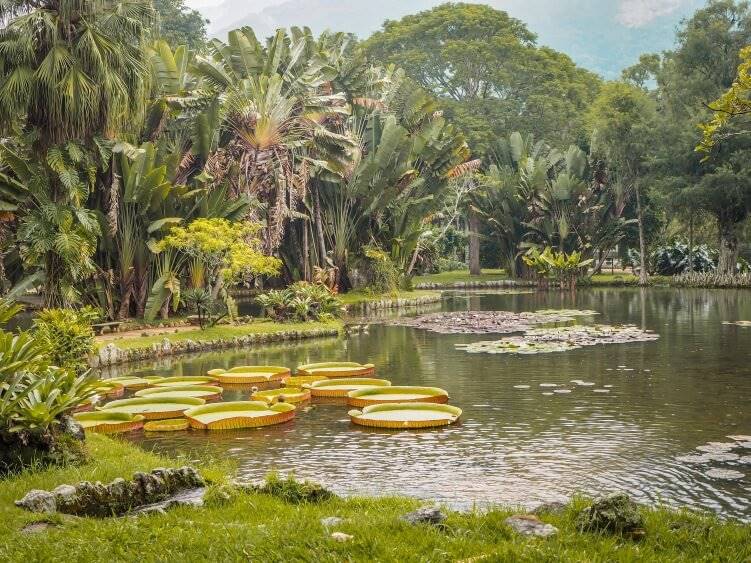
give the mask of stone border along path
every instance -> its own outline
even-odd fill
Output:
[[[438,293],[435,295],[431,295],[409,298],[387,298],[369,301],[364,301],[347,305],[347,309],[349,313],[355,312],[364,313],[387,309],[397,309],[409,307],[415,307],[427,304],[438,303],[442,301],[442,294]]]

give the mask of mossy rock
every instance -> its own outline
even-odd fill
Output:
[[[578,515],[576,520],[577,528],[582,532],[590,532],[605,533],[635,538],[639,538],[645,534],[643,517],[639,511],[639,506],[626,493],[615,493],[594,500],[590,506],[582,510]]]

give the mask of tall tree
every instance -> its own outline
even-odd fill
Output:
[[[364,42],[363,47],[368,56],[379,63],[393,63],[404,69],[406,74],[439,98],[447,113],[464,132],[474,154],[481,155],[491,146],[495,139],[516,130],[544,138],[557,145],[565,145],[585,138],[582,118],[584,109],[596,94],[600,81],[595,75],[576,66],[568,57],[549,48],[536,46],[536,36],[520,21],[503,12],[482,4],[447,3],[430,10],[385,23],[383,29]]]
[[[647,281],[646,255],[647,251],[644,227],[643,190],[647,187],[648,159],[652,146],[650,142],[650,133],[655,125],[656,117],[654,101],[641,89],[624,83],[614,82],[605,85],[589,110],[588,121],[593,132],[593,151],[604,156],[608,168],[607,181],[622,193],[633,193],[636,201],[640,254],[640,284],[645,285]]]
[[[207,39],[206,25],[210,22],[198,11],[186,6],[185,0],[153,0],[153,5],[158,17],[158,26],[155,34],[174,48],[184,45],[194,50],[201,50],[205,48]]]

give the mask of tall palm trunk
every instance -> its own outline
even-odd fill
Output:
[[[314,224],[316,232],[316,241],[318,245],[318,252],[319,266],[324,267],[326,266],[326,247],[325,242],[321,208],[319,192],[319,187],[317,185],[312,191],[313,195],[314,213]]]
[[[725,274],[732,274],[735,272],[738,258],[738,238],[734,222],[720,220],[719,228],[720,242],[719,247],[718,268],[717,266],[718,273]]]

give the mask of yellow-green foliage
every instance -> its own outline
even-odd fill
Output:
[[[722,130],[728,126],[732,118],[740,115],[751,114],[751,46],[746,46],[740,53],[741,64],[739,65],[736,79],[732,85],[721,97],[711,104],[710,108],[714,111],[714,117],[710,122],[699,126],[703,133],[703,139],[697,150],[705,152],[711,151],[721,134]]]
[[[173,227],[168,235],[155,246],[157,252],[173,248],[201,261],[214,275],[221,277],[227,283],[233,283],[249,277],[263,275],[277,275],[281,266],[281,261],[275,257],[264,255],[260,249],[260,239],[258,235],[261,225],[245,222],[231,222],[225,219],[215,218],[201,218],[193,221],[186,227]]]

